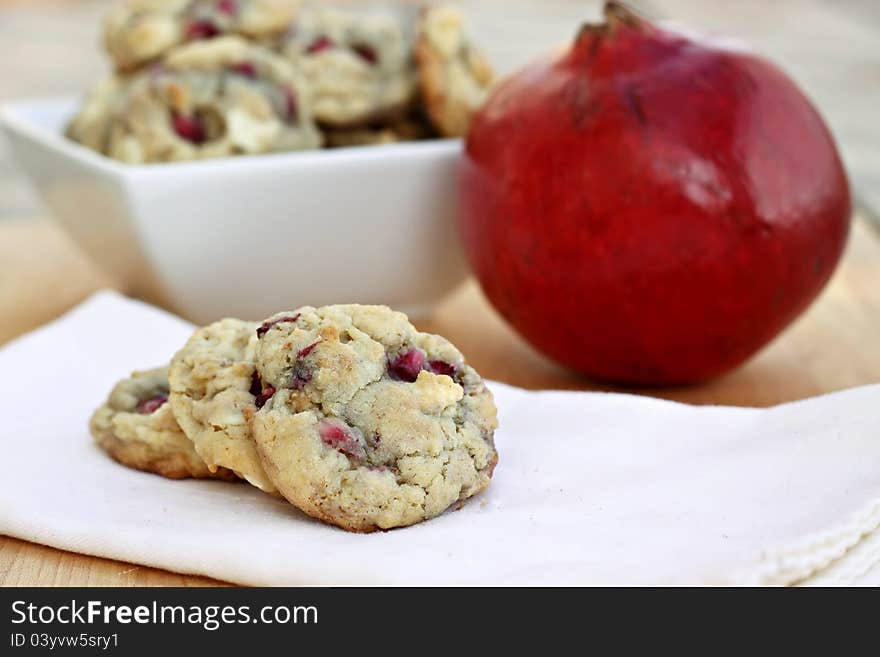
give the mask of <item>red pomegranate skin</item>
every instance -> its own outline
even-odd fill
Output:
[[[501,83],[472,121],[462,165],[460,227],[467,256],[490,302],[532,345],[559,362],[595,379],[632,384],[684,384],[713,378],[737,366],[771,340],[804,310],[830,278],[846,243],[851,208],[848,181],[833,140],[817,111],[789,78],[772,64],[754,55],[660,29],[612,4],[606,8],[607,24],[583,28],[572,48],[561,57],[539,61]]]

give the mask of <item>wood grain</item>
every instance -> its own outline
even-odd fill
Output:
[[[62,551],[4,536],[0,541],[0,585],[8,586],[220,586],[225,584],[210,579],[167,572],[148,567]]]

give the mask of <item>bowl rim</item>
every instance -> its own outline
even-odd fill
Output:
[[[57,155],[69,158],[113,176],[124,177],[134,176],[141,177],[174,173],[185,175],[197,172],[207,174],[218,169],[240,168],[245,169],[299,166],[334,166],[342,164],[374,163],[377,157],[400,159],[422,159],[458,153],[464,141],[458,137],[384,144],[259,154],[242,156],[230,156],[200,160],[138,164],[124,163],[92,150],[66,137],[62,132],[50,129],[32,119],[35,111],[73,109],[81,97],[73,95],[17,99],[0,104],[0,123],[7,131],[27,138],[44,146]]]

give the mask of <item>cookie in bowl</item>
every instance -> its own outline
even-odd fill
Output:
[[[381,14],[361,15],[327,7],[310,7],[298,12],[282,51],[304,76],[311,90],[313,113],[319,124],[332,127],[357,127],[399,116],[405,113],[416,100],[417,86],[409,47],[398,22],[391,17]]]
[[[220,468],[212,471],[197,454],[191,442],[178,425],[167,402],[169,390],[167,366],[150,370],[137,372],[116,384],[106,401],[91,417],[89,427],[96,444],[118,462],[131,468],[157,474],[171,479],[198,478],[237,479],[230,470]]]
[[[186,42],[210,39],[227,34],[236,34],[258,40],[270,40],[286,30],[297,4],[291,0],[128,0],[114,4],[105,17],[103,27],[104,45],[118,71],[130,71],[163,55],[174,47]]]
[[[266,49],[232,35],[183,46],[170,52],[158,63],[131,76],[121,76],[83,110],[98,121],[108,121],[103,131],[93,127],[88,132],[76,127],[88,124],[82,113],[74,118],[67,134],[74,138],[91,132],[105,135],[102,141],[84,144],[102,143],[104,154],[127,163],[166,162],[317,148],[322,138],[311,119],[307,92],[299,76],[286,60]]]
[[[325,148],[333,148],[376,145],[426,140],[436,138],[437,134],[427,120],[418,113],[412,115],[387,124],[348,129],[328,129],[323,131]]]
[[[255,366],[257,336],[255,332],[257,324],[228,317],[196,330],[184,346],[172,359],[169,372],[170,393],[169,398],[174,415],[199,455],[211,469],[227,468],[265,492],[273,493],[276,489],[263,470],[252,440],[246,418],[247,413],[258,401],[261,389]]]
[[[476,48],[468,34],[464,17],[458,9],[447,5],[437,5],[423,8],[418,22],[415,52],[420,88],[426,113],[437,130],[445,137],[460,137],[466,134],[472,116],[487,98],[494,76],[492,68]]]
[[[125,97],[128,84],[128,78],[120,75],[110,75],[93,86],[87,95],[83,104],[74,117],[68,124],[65,131],[66,136],[88,148],[103,153],[107,150],[112,121]]]
[[[497,423],[493,398],[480,377],[451,343],[439,336],[418,332],[403,314],[382,306],[339,305],[319,308],[307,307],[273,316],[260,327],[257,364],[263,387],[260,408],[251,418],[252,434],[267,474],[285,498],[307,514],[348,530],[363,532],[410,525],[426,520],[482,491],[489,484],[497,459],[493,436]]]

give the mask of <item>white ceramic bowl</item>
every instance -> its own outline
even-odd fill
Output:
[[[354,302],[387,304],[419,316],[466,276],[455,224],[455,177],[462,144],[457,139],[332,150],[228,158],[188,163],[125,165],[90,151],[63,137],[63,127],[77,105],[74,98],[10,103],[2,109],[0,119],[17,158],[62,226],[96,262],[117,277],[127,290],[167,306],[201,324],[226,315],[256,318],[299,305]]]

